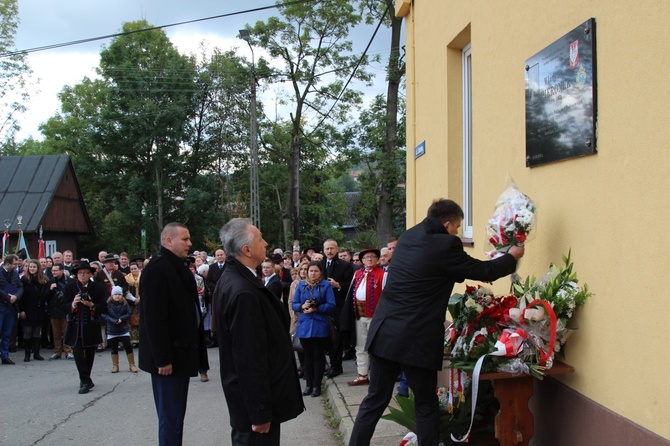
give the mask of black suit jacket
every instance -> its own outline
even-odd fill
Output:
[[[304,411],[300,385],[289,333],[289,322],[288,313],[281,303],[246,266],[234,260],[228,265],[215,290],[215,313],[217,325],[216,333],[219,345],[221,380],[230,416],[230,423],[233,428],[246,432],[250,431],[252,424],[276,423],[295,418]]]
[[[351,263],[342,260],[337,257],[333,259],[332,271],[330,275],[328,275],[327,268],[327,258],[324,258],[322,262],[323,266],[323,275],[325,279],[332,278],[340,284],[340,289],[334,288],[333,289],[336,301],[336,309],[333,314],[333,318],[336,324],[339,323],[339,317],[345,301],[348,290],[351,284],[354,273],[354,271]]]
[[[483,261],[472,258],[464,251],[460,237],[449,235],[438,219],[427,217],[424,221],[403,233],[398,242],[389,269],[383,298],[379,302],[370,326],[366,348],[372,354],[396,362],[422,368],[438,370],[442,369],[444,341],[444,322],[449,299],[455,282],[463,282],[466,278],[483,281],[491,281],[514,272],[516,264],[514,257],[508,254],[491,261]]]
[[[207,288],[209,289],[211,294],[213,294],[217,283],[226,267],[228,263],[224,263],[222,268],[219,269],[218,262],[213,262],[215,263],[210,264],[207,276],[205,283]]]
[[[199,366],[206,364],[206,354],[196,282],[185,260],[180,259],[167,249],[162,248],[142,272],[140,283],[140,323],[139,334],[140,346],[139,367],[146,372],[157,374],[159,368],[172,363],[173,375],[182,377],[197,376]]]
[[[275,273],[275,275],[271,277],[266,286],[267,289],[272,292],[272,293],[277,299],[281,299],[282,297],[282,284],[278,276]]]

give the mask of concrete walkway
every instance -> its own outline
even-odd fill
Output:
[[[343,374],[332,379],[326,379],[326,396],[339,422],[338,428],[342,435],[344,446],[348,445],[352,428],[360,403],[367,394],[368,386],[348,386],[347,382],[356,378],[357,374],[354,360],[343,361]],[[407,432],[407,429],[395,423],[381,419],[378,424],[371,443],[372,446],[398,446]]]

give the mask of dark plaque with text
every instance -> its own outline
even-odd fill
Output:
[[[526,61],[525,71],[526,87],[526,166],[531,167],[560,160],[592,154],[596,152],[596,120],[597,116],[596,97],[596,45],[595,18],[585,22]]]

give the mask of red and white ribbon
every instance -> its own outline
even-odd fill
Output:
[[[486,356],[492,356],[515,357],[522,350],[524,341],[528,338],[528,334],[524,331],[520,329],[504,329],[495,345],[496,351],[487,354],[480,357],[477,361],[473,370],[472,383],[471,421],[468,430],[463,437],[457,438],[451,433],[452,442],[467,442],[471,431],[474,420],[478,393],[478,387],[482,364]]]

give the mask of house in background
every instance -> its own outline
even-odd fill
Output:
[[[71,250],[77,259],[77,236],[91,234],[93,230],[70,157],[66,155],[47,155],[43,156],[0,156],[0,225],[9,223],[9,252],[14,252],[18,241],[19,228],[23,231],[30,258],[36,258],[38,254],[39,231],[41,226],[47,255],[57,251]],[[17,219],[18,215],[22,217],[20,228]],[[5,226],[0,226],[0,230],[4,230]]]
[[[403,17],[406,30],[407,150],[407,227],[420,223],[433,199],[444,197],[461,202],[466,215],[462,235],[468,254],[482,260],[489,249],[485,227],[509,174],[538,207],[538,225],[518,269],[521,276],[542,276],[551,262],[559,263],[569,249],[581,283],[587,283],[594,296],[576,312],[573,322],[577,328],[566,344],[564,362],[575,367],[575,373],[536,382],[533,406],[536,430],[530,446],[670,446],[670,387],[664,382],[670,363],[668,332],[669,301],[664,286],[668,273],[668,235],[670,208],[665,201],[670,194],[670,128],[667,117],[670,94],[667,75],[670,71],[670,1],[557,0],[395,0],[396,15]],[[595,117],[592,135],[573,147],[581,156],[558,159],[573,130],[589,123]],[[592,108],[588,98],[573,96],[574,90],[594,84]],[[554,64],[555,75],[537,75],[534,67]],[[509,280],[501,279],[494,284],[496,294],[509,292]],[[543,85],[544,91],[528,100],[533,84]],[[550,100],[560,108],[537,103],[537,99]],[[526,151],[535,142],[539,152]],[[463,292],[463,284],[455,286],[454,293]]]

